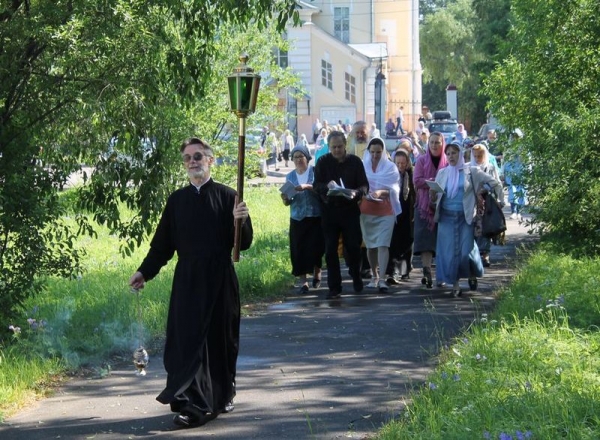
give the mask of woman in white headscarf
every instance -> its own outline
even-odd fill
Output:
[[[484,144],[476,144],[471,149],[471,160],[470,165],[473,167],[477,167],[491,176],[500,183],[501,183],[496,167],[489,162],[489,152],[487,148]],[[483,267],[487,267],[491,266],[490,259],[491,243],[493,239],[480,235],[476,239],[476,240],[482,260]],[[484,185],[481,197],[483,197],[490,189],[488,185]],[[480,200],[478,204],[482,206],[483,200]]]
[[[380,138],[371,139],[363,156],[363,161],[367,178],[369,183],[369,193],[363,199],[360,205],[361,214],[360,219],[362,235],[367,249],[367,254],[372,273],[372,279],[367,288],[376,288],[383,293],[389,289],[384,279],[389,259],[389,250],[396,216],[401,213],[401,206],[399,200],[399,173],[397,167],[389,160],[384,141]]]
[[[476,211],[476,194],[482,190],[484,184],[494,190],[499,200],[502,200],[502,185],[494,178],[477,167],[465,166],[462,148],[458,143],[449,143],[444,150],[448,163],[447,167],[439,170],[435,180],[443,191],[436,193],[431,189],[431,197],[436,200],[436,209],[434,217],[434,221],[438,223],[438,229],[436,247],[436,279],[438,284],[445,283],[452,285],[452,293],[454,297],[461,296],[460,278],[468,278],[470,290],[477,290],[477,277],[483,276],[483,267],[478,248],[474,238],[474,219]]]

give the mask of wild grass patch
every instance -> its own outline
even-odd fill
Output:
[[[412,392],[405,409],[395,420],[380,431],[378,438],[383,439],[587,439],[599,438],[600,360],[597,354],[600,347],[600,339],[595,324],[598,319],[597,290],[590,287],[590,280],[600,268],[600,260],[577,261],[567,257],[541,251],[531,255],[509,288],[502,293],[495,311],[489,315],[482,314],[464,334],[440,354],[438,367],[423,385]]]
[[[123,258],[119,252],[119,241],[104,228],[97,227],[98,238],[80,237],[78,244],[86,253],[81,274],[76,279],[48,278],[45,287],[27,301],[20,322],[6,323],[6,328],[11,325],[20,329],[9,346],[0,347],[0,415],[23,404],[29,398],[42,392],[45,383],[57,373],[82,367],[99,368],[117,354],[130,355],[142,339],[146,348],[163,339],[175,260],[171,261],[156,278],[149,282],[138,297],[130,292],[128,281],[143,259],[148,249],[147,241],[131,257]],[[290,272],[288,237],[289,209],[282,204],[277,188],[273,187],[248,188],[245,199],[250,208],[255,233],[253,246],[247,251],[243,251],[236,268],[240,284],[243,312],[250,312],[254,304],[283,297],[293,282]]]

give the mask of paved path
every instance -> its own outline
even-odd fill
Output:
[[[326,286],[300,297],[291,291],[285,301],[272,305],[260,315],[241,319],[241,350],[238,366],[238,393],[235,411],[221,416],[204,427],[187,430],[174,430],[168,408],[155,401],[155,397],[163,388],[166,376],[159,353],[152,353],[147,376],[137,377],[130,363],[116,367],[105,379],[71,379],[53,396],[7,420],[0,428],[0,439],[63,439],[186,438],[208,437],[214,439],[368,439],[387,421],[398,414],[406,402],[408,390],[421,385],[434,366],[438,349],[493,304],[495,291],[513,277],[515,249],[531,240],[524,227],[509,219],[508,245],[492,249],[493,264],[480,281],[479,293],[465,293],[462,298],[452,299],[449,288],[423,289],[420,283],[420,270],[413,270],[411,280],[393,288],[385,295],[374,292],[353,293],[349,277],[344,282],[345,293],[340,300],[325,301]]]

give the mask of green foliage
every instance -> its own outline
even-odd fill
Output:
[[[426,16],[420,28],[421,58],[424,68],[424,93],[423,100],[432,109],[445,109],[446,103],[446,86],[451,83],[457,87],[459,95],[459,115],[452,115],[463,121],[470,121],[477,120],[483,115],[481,100],[477,94],[479,87],[481,71],[478,67],[485,58],[484,53],[474,47],[473,42],[478,39],[476,28],[478,20],[472,5],[472,0],[456,0]]]
[[[76,246],[87,251],[81,262],[81,274],[68,280],[48,273],[45,282],[45,290],[36,290],[26,301],[19,314],[8,323],[23,330],[12,342],[20,346],[24,353],[35,353],[44,358],[58,358],[69,368],[77,368],[84,364],[98,365],[116,353],[130,353],[139,342],[139,334],[150,347],[163,338],[175,261],[170,262],[152,282],[148,283],[139,298],[142,314],[138,317],[138,298],[131,294],[127,282],[140,264],[148,249],[148,239],[127,260],[119,253],[119,238],[112,235],[107,227],[95,226],[98,238],[79,237]],[[241,301],[243,305],[259,303],[282,296],[294,282],[290,274],[288,226],[290,209],[282,204],[277,187],[247,188],[245,199],[251,211],[255,236],[253,246],[242,254],[236,269],[240,283]],[[121,205],[125,215],[132,213]],[[75,223],[71,218],[67,223]]]
[[[520,151],[530,167],[525,180],[536,227],[544,240],[552,240],[566,251],[579,254],[596,255],[600,254],[600,203],[598,197],[600,171],[598,145],[600,141],[599,121],[600,93],[597,85],[600,80],[600,51],[600,24],[597,18],[600,11],[600,5],[596,2],[584,0],[567,2],[557,1],[545,2],[522,0],[513,2],[514,26],[510,34],[513,54],[495,69],[486,86],[486,92],[491,98],[490,108],[506,127],[519,127],[527,134],[522,143],[514,145],[513,152]]]
[[[101,2],[87,0],[26,2],[21,0],[6,3],[0,13],[0,68],[3,73],[0,94],[0,318],[10,316],[36,287],[35,276],[52,273],[70,276],[78,272],[77,264],[80,254],[74,246],[75,233],[93,234],[92,220],[106,225],[120,238],[123,252],[131,253],[150,231],[167,195],[178,183],[179,168],[178,143],[192,134],[209,138],[227,111],[222,86],[214,87],[218,81],[225,83],[224,72],[231,72],[241,50],[261,52],[251,63],[259,71],[270,70],[270,49],[280,41],[272,36],[294,16],[294,0],[254,0],[240,3],[232,0],[213,2],[203,0],[158,2],[109,0]],[[91,216],[77,215],[78,224],[66,229],[60,217],[64,212],[57,195],[71,173],[83,164],[94,166],[87,184],[79,192],[80,208]],[[149,154],[144,154],[140,143],[148,137],[157,147]],[[119,213],[122,204],[136,212],[123,219]],[[262,91],[265,108],[272,108],[267,91]],[[289,84],[285,72],[278,72],[282,87]],[[109,148],[109,142],[116,132],[119,140]]]
[[[600,434],[597,414],[600,395],[599,379],[600,363],[597,353],[600,348],[600,338],[596,330],[600,318],[599,295],[596,289],[600,259],[577,260],[544,250],[530,257],[509,288],[501,293],[497,308],[492,315],[482,314],[469,329],[441,353],[439,365],[421,387],[416,388],[409,397],[409,404],[396,420],[380,432],[378,439],[448,439],[481,438],[546,439],[561,438],[577,440],[598,438]]]
[[[424,68],[423,102],[433,109],[445,108],[445,88],[450,83],[457,86],[459,107],[457,117],[468,124],[473,131],[485,121],[486,96],[482,92],[482,80],[488,76],[497,62],[505,58],[511,47],[507,35],[510,24],[510,0],[456,0],[427,8],[420,30],[421,48],[421,58]]]

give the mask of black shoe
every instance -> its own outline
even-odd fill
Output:
[[[326,299],[336,299],[341,297],[341,292],[335,290],[331,290],[328,292],[328,296],[327,294]]]
[[[386,283],[389,285],[398,285],[399,283],[395,277],[391,276],[390,276],[386,278]]]
[[[191,413],[183,412],[173,417],[173,422],[176,426],[184,428],[190,428],[199,427],[218,417],[218,413],[209,413],[197,415]]]
[[[313,288],[318,289],[321,285],[321,280],[317,278],[313,278],[312,282],[312,286]]]
[[[459,287],[459,289],[453,289],[452,292],[452,296],[456,298],[456,297],[460,297],[462,295],[462,291]]]
[[[477,278],[469,278],[468,281],[469,287],[471,291],[476,291],[478,286],[478,282]]]
[[[354,291],[358,293],[363,291],[364,285],[362,278],[358,277],[357,277],[353,279],[353,287]]]
[[[300,294],[304,294],[308,293],[309,289],[309,288],[307,284],[304,284],[300,287],[299,292]]]
[[[225,405],[225,406],[221,412],[224,413],[228,413],[232,412],[235,408],[233,401],[230,401],[229,403]]]
[[[404,274],[406,275],[401,275],[400,279],[403,281],[406,281],[410,279],[410,275],[408,274]]]
[[[490,267],[491,265],[489,258],[489,257],[485,258],[482,258],[482,263],[483,267]]]

